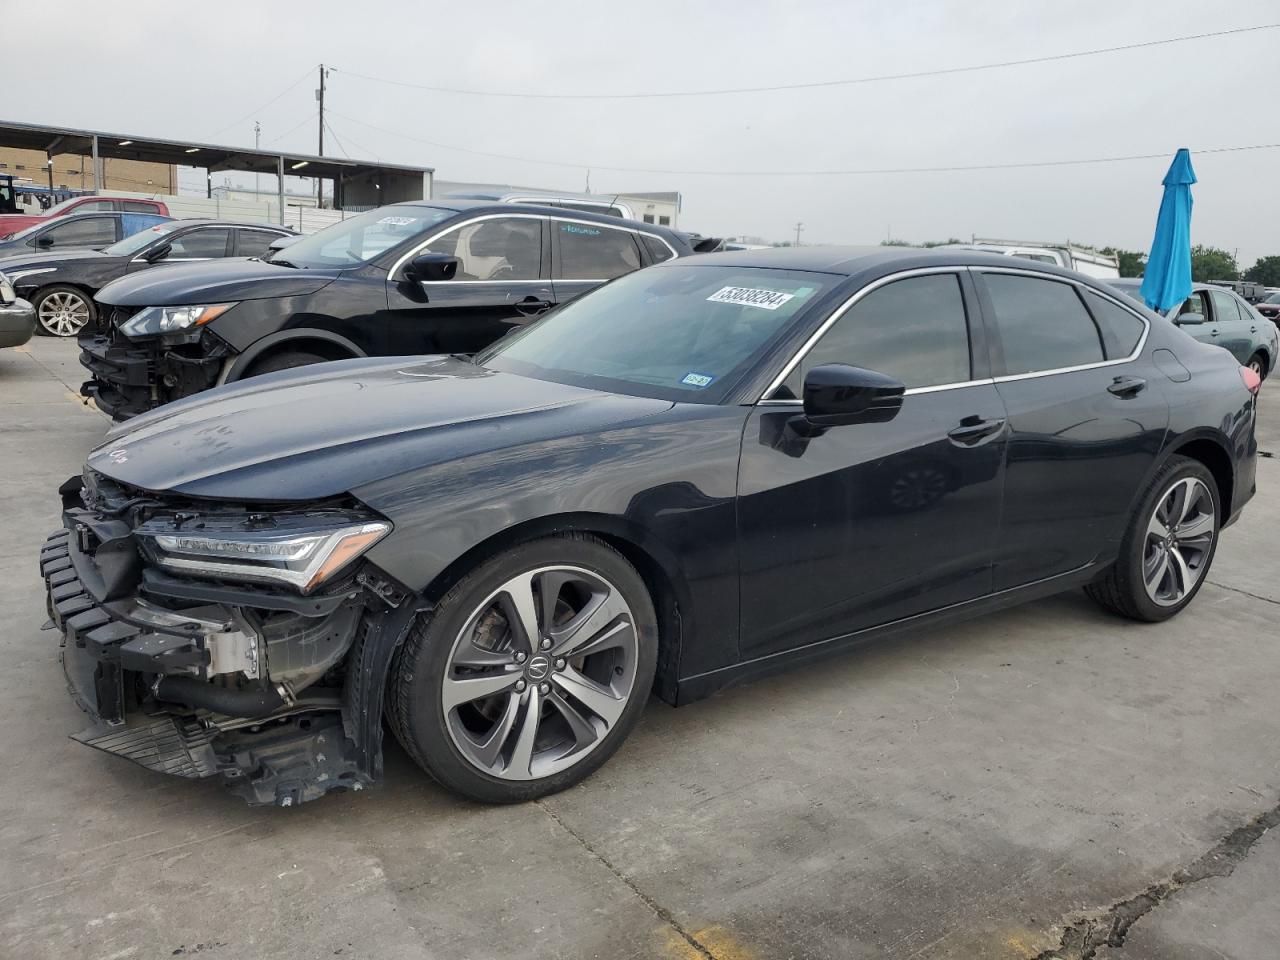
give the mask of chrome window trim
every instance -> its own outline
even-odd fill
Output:
[[[1133,351],[1126,357],[1092,363],[1017,374],[1007,374],[993,378],[993,382],[997,384],[1116,366],[1133,362],[1141,355],[1151,330],[1150,321],[1121,301],[1123,294],[1101,291],[1077,281],[1072,278],[1034,269],[987,266],[968,267],[971,273],[992,273],[1022,275],[1035,279],[1045,279],[1073,286],[1078,292],[1082,289],[1104,298],[1137,318],[1143,325],[1143,330]],[[998,337],[998,322],[993,319]]]
[[[958,276],[968,268],[962,266],[917,268],[887,275],[876,280],[859,289],[838,307],[803,344],[763,392],[757,403],[779,402],[766,399],[784,383],[796,367],[830,328],[855,304],[870,293],[897,280],[918,276],[949,274]],[[786,404],[802,401],[783,400]]]
[[[599,223],[570,217],[546,214],[532,214],[516,212],[508,213],[503,212],[478,216],[434,233],[399,258],[388,272],[388,279],[393,280],[405,263],[422,250],[441,237],[469,225],[487,220],[505,218],[515,218],[545,221],[557,220],[630,233],[635,236],[648,236],[664,244],[671,253],[673,259],[677,259],[679,254],[671,244],[662,236],[626,226]],[[450,283],[514,283],[551,282],[551,277],[544,280],[494,281],[436,281]]]
[[[908,388],[904,392],[904,396],[914,395],[956,390],[979,386],[988,386],[994,384],[994,379],[989,378],[959,382],[921,387]],[[772,406],[781,405],[795,406],[804,404],[802,399],[762,399],[756,405]]]

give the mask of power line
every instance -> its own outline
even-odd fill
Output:
[[[251,111],[239,119],[224,126],[204,139],[210,141],[224,131],[238,125],[260,113],[290,92],[311,75],[313,67],[309,67],[306,71],[281,92],[261,106]]]
[[[1219,37],[1243,34],[1280,28],[1280,23],[1273,23],[1044,56],[946,68],[854,78],[761,86],[675,91],[617,93],[541,93],[522,91],[481,90],[431,85],[378,77],[342,69],[344,75],[369,81],[434,92],[465,96],[525,99],[586,100],[615,100],[673,98],[732,95],[810,89],[865,84],[966,73],[1069,60]]]
[[[312,112],[310,115],[283,133],[266,142],[268,146],[286,137],[308,123],[317,118],[318,114],[318,110]]]
[[[541,159],[475,150],[415,137],[397,130],[381,127],[330,110],[330,114],[377,131],[440,149],[490,158],[577,169],[605,170],[619,172],[688,176],[776,177],[791,176],[854,176],[977,171],[1082,165],[1168,158],[1172,156],[1173,150],[1147,154],[1073,159],[958,165],[830,170],[690,170],[613,166],[591,162],[575,162]],[[1193,149],[1195,154],[1209,154],[1280,148],[1280,143],[1256,145]]]

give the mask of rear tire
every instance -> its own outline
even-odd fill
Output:
[[[1159,471],[1148,486],[1123,537],[1118,558],[1105,574],[1085,588],[1087,594],[1104,608],[1122,616],[1146,622],[1157,622],[1169,619],[1188,605],[1206,580],[1218,543],[1222,511],[1215,478],[1200,461],[1174,455]]]
[[[447,592],[429,616],[415,625],[393,662],[388,685],[387,717],[394,733],[414,761],[446,788],[483,803],[524,802],[568,787],[593,773],[612,755],[636,724],[650,692],[656,667],[657,625],[652,601],[641,576],[623,556],[597,537],[574,533],[521,543],[479,565]]]
[[[1268,364],[1267,359],[1263,353],[1259,351],[1252,356],[1246,365],[1259,376],[1260,380],[1265,380],[1267,377],[1267,372]]]
[[[83,331],[96,326],[98,317],[96,305],[91,296],[79,288],[64,284],[55,284],[38,291],[32,300],[37,319],[37,332],[41,335],[65,338],[75,337]]]
[[[329,358],[311,352],[300,350],[285,350],[270,355],[255,362],[241,379],[243,379],[317,363],[327,362]]]

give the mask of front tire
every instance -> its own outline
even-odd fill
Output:
[[[58,284],[40,290],[32,300],[38,322],[37,331],[43,335],[65,338],[77,336],[81,331],[97,323],[97,309],[92,297],[76,287]]]
[[[636,724],[652,686],[656,666],[657,626],[652,600],[641,576],[623,556],[597,537],[569,533],[520,544],[476,567],[443,597],[429,618],[418,623],[398,652],[390,675],[387,714],[394,732],[413,760],[445,787],[478,801],[494,803],[522,802],[570,787],[592,773],[610,757]]]
[[[1149,622],[1159,622],[1172,617],[1189,604],[1204,583],[1216,551],[1220,529],[1222,510],[1214,477],[1201,462],[1176,455],[1165,464],[1151,482],[1124,535],[1117,561],[1100,579],[1086,587],[1086,592],[1103,607],[1124,617]]]

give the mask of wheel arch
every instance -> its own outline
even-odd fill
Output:
[[[424,589],[423,594],[429,601],[435,602],[468,572],[487,560],[520,543],[569,532],[594,535],[615,549],[637,569],[650,591],[658,621],[659,644],[654,690],[665,702],[675,704],[681,647],[683,640],[681,611],[690,609],[691,597],[676,557],[660,543],[649,537],[641,527],[619,516],[581,512],[549,515],[514,524],[488,537],[449,563]]]
[[[1229,449],[1223,441],[1211,433],[1200,433],[1182,438],[1172,444],[1161,461],[1161,465],[1173,456],[1178,455],[1198,461],[1208,469],[1213,476],[1217,486],[1222,512],[1221,522],[1225,523],[1232,515],[1234,494],[1235,470]]]
[[[305,349],[332,360],[367,357],[367,353],[351,340],[341,335],[319,328],[293,328],[268,335],[255,342],[233,361],[222,382],[233,382],[244,377],[255,362],[282,351],[292,349]]]

